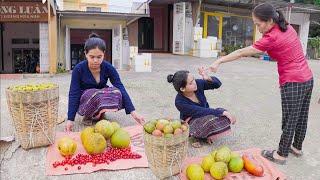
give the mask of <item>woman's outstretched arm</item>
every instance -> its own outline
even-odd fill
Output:
[[[251,46],[246,47],[241,49],[239,49],[229,54],[218,59],[211,64],[208,68],[211,72],[217,72],[219,65],[222,63],[233,61],[242,58],[240,57],[245,57],[254,55],[260,53],[262,53],[262,51],[255,48]]]

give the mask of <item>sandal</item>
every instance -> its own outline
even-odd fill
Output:
[[[192,145],[192,147],[197,148],[201,148],[202,146],[200,142],[198,141],[199,142],[194,142],[190,145]]]
[[[293,150],[292,147],[290,147],[289,152],[290,153],[294,155],[294,156],[299,158],[300,157],[303,155],[303,152],[300,152],[298,153]]]
[[[281,165],[285,165],[286,164],[286,160],[275,159],[274,156],[274,152],[275,154],[276,150],[271,151],[267,150],[263,150],[261,153],[262,156],[267,159],[273,162]]]
[[[191,144],[191,146],[194,148],[201,148],[202,146],[201,140],[197,139],[193,137],[190,138]]]

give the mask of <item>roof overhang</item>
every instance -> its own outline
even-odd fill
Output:
[[[290,7],[292,8],[292,12],[299,13],[308,13],[313,14],[313,13],[317,14],[320,13],[320,8],[314,5],[310,4],[292,3],[282,0],[202,0],[202,4],[206,5],[206,4],[210,5],[214,5],[225,6],[235,8],[252,9],[257,5],[261,3],[265,3],[266,2],[272,4],[275,8],[285,10],[285,8]]]
[[[152,0],[150,3],[150,5],[161,5],[172,4],[182,2],[199,2],[199,0]]]
[[[138,18],[145,17],[149,17],[149,14],[144,14],[128,13],[124,13],[106,12],[96,12],[78,11],[57,11],[58,15],[62,18],[72,18],[91,19],[93,18],[98,19],[106,19],[119,20],[123,20],[128,22]]]

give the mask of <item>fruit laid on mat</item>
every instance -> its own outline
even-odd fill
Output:
[[[187,173],[188,178],[192,180],[200,180],[204,179],[204,171],[201,167],[200,165],[196,164],[193,164],[189,165],[186,171]]]
[[[107,143],[104,137],[99,133],[97,133],[93,132],[95,133],[90,133],[85,136],[82,142],[83,146],[88,154],[99,154],[103,152],[104,152],[105,148],[107,147]]]
[[[129,133],[124,130],[120,128],[119,129],[115,131],[115,133],[111,136],[110,143],[111,141],[111,146],[117,148],[128,148],[130,144],[130,137]]]
[[[103,153],[90,155],[91,154],[78,154],[73,158],[69,157],[71,156],[66,156],[66,158],[65,159],[61,161],[57,161],[52,164],[53,167],[56,168],[60,166],[71,165],[71,166],[80,165],[85,165],[92,162],[92,166],[96,166],[98,164],[108,164],[119,159],[139,159],[142,157],[139,154],[132,152],[130,147],[128,148],[121,149],[117,148],[109,147]],[[82,166],[78,166],[78,170],[80,170]],[[64,169],[67,170],[69,169]]]
[[[75,152],[77,148],[77,145],[75,141],[69,137],[63,137],[58,140],[58,147],[59,151],[62,156],[72,156]]]
[[[174,136],[175,135],[179,135],[183,133],[185,131],[187,131],[187,126],[182,124],[180,120],[172,120],[174,121],[164,119],[160,119],[158,120],[153,120],[149,122],[147,122],[144,126],[144,130],[148,133],[154,135],[152,136],[161,137],[170,138]]]
[[[244,166],[247,171],[251,174],[257,176],[263,176],[264,171],[263,167],[255,162],[254,161],[252,157],[249,156],[251,155],[246,154],[242,156],[242,158],[244,162]]]
[[[131,151],[130,143],[131,143],[129,134],[126,130],[122,129],[118,123],[114,122],[110,122],[106,120],[100,120],[95,126],[91,127],[86,127],[81,131],[80,136],[81,142],[85,150],[89,154],[78,154],[73,157],[72,156],[76,150],[76,144],[72,139],[68,137],[64,137],[58,140],[58,149],[61,155],[65,157],[63,161],[57,161],[52,164],[53,167],[56,168],[60,166],[64,167],[65,165],[69,165],[73,166],[78,165],[85,165],[88,163],[92,163],[93,167],[97,164],[108,164],[113,161],[120,159],[139,159],[143,156]],[[80,170],[82,166],[78,166],[78,170]],[[68,167],[65,167],[65,170],[68,170]],[[109,141],[111,146],[108,146]]]
[[[10,89],[14,91],[37,91],[42,90],[51,89],[57,86],[58,85],[56,85],[52,83],[40,83],[38,84],[33,84],[21,85],[11,86]]]
[[[88,154],[99,154],[103,152],[107,146],[107,141],[110,140],[111,146],[115,148],[128,148],[130,145],[130,136],[128,132],[121,128],[119,124],[115,122],[110,122],[106,120],[101,120],[93,127],[88,127],[81,131],[80,137],[83,145]]]
[[[251,174],[257,176],[263,176],[263,168],[257,164],[255,164],[253,158],[246,154],[242,156],[236,152],[231,151],[227,146],[222,146],[215,150],[214,150],[209,154],[203,158],[201,164],[189,164],[185,172],[189,180],[200,180],[205,179],[198,167],[200,167],[204,173],[210,173],[211,177],[218,180],[226,177],[229,172],[236,173],[240,173],[244,169]]]
[[[169,177],[178,174],[180,170],[182,163],[186,156],[188,145],[189,129],[187,124],[182,124],[180,120],[159,119],[157,120],[152,120],[144,124],[144,140],[145,150],[150,168],[155,176],[161,179]]]
[[[114,132],[115,131],[113,126],[110,121],[105,120],[101,120],[97,122],[95,126],[95,132],[98,133],[99,133],[104,136],[106,140],[109,139]]]

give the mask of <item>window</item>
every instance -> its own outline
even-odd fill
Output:
[[[99,7],[86,7],[86,10],[90,12],[101,12],[101,8]]]
[[[224,17],[223,18],[223,30],[222,37],[224,46],[225,45],[230,45],[234,46],[245,47],[253,44],[253,38],[254,26],[252,20],[252,19],[244,17],[230,16],[226,16]]]
[[[36,39],[32,39],[32,43],[35,44],[39,44],[39,39],[37,37]]]
[[[29,39],[17,38],[16,39],[12,39],[12,44],[29,44]]]

